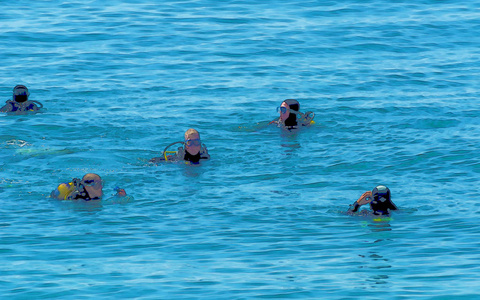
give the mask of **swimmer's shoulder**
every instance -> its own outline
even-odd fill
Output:
[[[207,147],[204,145],[202,145],[200,152],[200,159],[207,160],[211,159],[210,158],[210,155],[209,155]]]
[[[8,100],[6,101],[4,106],[0,108],[0,112],[12,112],[14,107],[13,101],[12,100]]]

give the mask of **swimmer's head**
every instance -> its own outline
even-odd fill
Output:
[[[293,99],[288,99],[283,101],[279,109],[280,109],[280,118],[284,123],[287,126],[296,126],[297,124],[297,117],[295,112],[298,112],[300,108],[300,105],[298,101]]]
[[[383,215],[388,214],[388,210],[396,210],[397,208],[396,207],[391,200],[391,194],[389,188],[385,186],[381,185],[379,185],[372,190],[372,195],[373,199],[370,203],[370,206],[372,210],[373,210],[375,214],[381,214]]]
[[[28,97],[30,94],[26,86],[22,85],[18,85],[14,87],[13,92],[13,101],[20,102],[18,103],[26,102],[28,99]]]
[[[185,149],[188,153],[192,155],[196,155],[200,152],[201,148],[201,143],[200,136],[198,131],[194,129],[188,129],[185,133]]]
[[[88,194],[91,199],[100,198],[103,196],[103,184],[102,180],[99,175],[92,173],[88,173],[83,177],[81,182],[83,185]]]

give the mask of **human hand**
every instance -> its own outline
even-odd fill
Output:
[[[73,177],[72,182],[75,187],[77,191],[81,193],[85,191],[85,187],[82,180],[78,178],[74,178]]]
[[[363,193],[361,197],[356,201],[359,205],[364,205],[369,203],[373,200],[372,193],[371,191],[366,191],[368,192]]]
[[[126,196],[126,194],[125,190],[117,187],[115,189],[116,193],[117,191],[116,196],[122,197]]]

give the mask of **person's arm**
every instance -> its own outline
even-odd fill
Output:
[[[154,163],[158,163],[166,160],[165,159],[164,157],[155,157],[151,159],[150,158],[149,162]]]
[[[12,107],[13,107],[11,103],[11,100],[10,100],[8,101],[7,101],[5,105],[0,109],[0,112],[10,112],[12,111]]]
[[[167,161],[164,159],[166,158],[162,156],[160,157],[155,157],[149,160],[149,162],[157,164],[158,163]],[[170,161],[178,161],[177,154],[173,154],[175,155],[167,155],[167,160]]]
[[[35,100],[31,100],[30,102],[32,103],[34,109],[32,110],[36,111],[41,110],[39,109],[43,108],[43,104]]]
[[[281,123],[281,119],[279,118],[277,118],[268,123],[268,125],[273,124],[277,125],[277,126]]]
[[[110,197],[107,198],[105,194],[103,198],[102,202],[106,204],[122,204],[134,201],[134,197],[130,195],[127,195],[126,191],[122,188],[116,187],[114,189],[115,194],[114,194]]]
[[[305,126],[311,125],[313,121],[313,119],[315,115],[313,112],[309,111],[304,114],[302,114],[302,125]]]
[[[353,212],[357,212],[361,206],[369,203],[373,200],[371,191],[366,191],[368,192],[363,193],[360,198],[356,201],[354,202],[353,207],[350,207],[349,211]]]
[[[204,145],[203,144],[200,152],[200,155],[201,159],[205,159],[206,160],[210,159],[210,155],[208,154],[208,150],[206,146]]]
[[[33,111],[35,112],[39,110],[38,106],[33,102],[31,101],[29,101],[29,104],[25,106],[27,108],[24,110],[29,111]]]

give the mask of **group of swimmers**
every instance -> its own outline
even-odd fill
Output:
[[[186,131],[184,137],[184,141],[175,142],[168,145],[164,150],[161,156],[150,159],[150,162],[156,164],[168,161],[176,162],[183,161],[189,164],[199,164],[201,160],[208,160],[210,156],[206,147],[202,142],[198,131],[191,128]],[[51,197],[60,200],[100,200],[103,196],[103,182],[101,178],[98,174],[88,173],[82,179],[74,178],[68,182],[62,183],[51,193]],[[386,186],[380,185],[371,190],[362,194],[360,198],[351,205],[348,211],[349,214],[360,214],[389,215],[391,210],[397,210],[396,205],[392,202],[390,190]],[[279,113],[279,117],[269,123],[290,131],[313,124],[314,112],[308,112],[304,113],[300,112],[300,103],[294,99],[285,99],[277,109]],[[30,94],[26,86],[22,85],[16,85],[13,90],[12,100],[8,100],[4,106],[0,109],[1,112],[20,114],[39,111],[43,106],[40,102],[28,100]],[[125,197],[126,193],[124,189],[116,188],[116,197]],[[359,211],[360,207],[367,204],[370,206],[370,211]],[[182,145],[175,151],[168,151],[170,147],[177,144]]]

